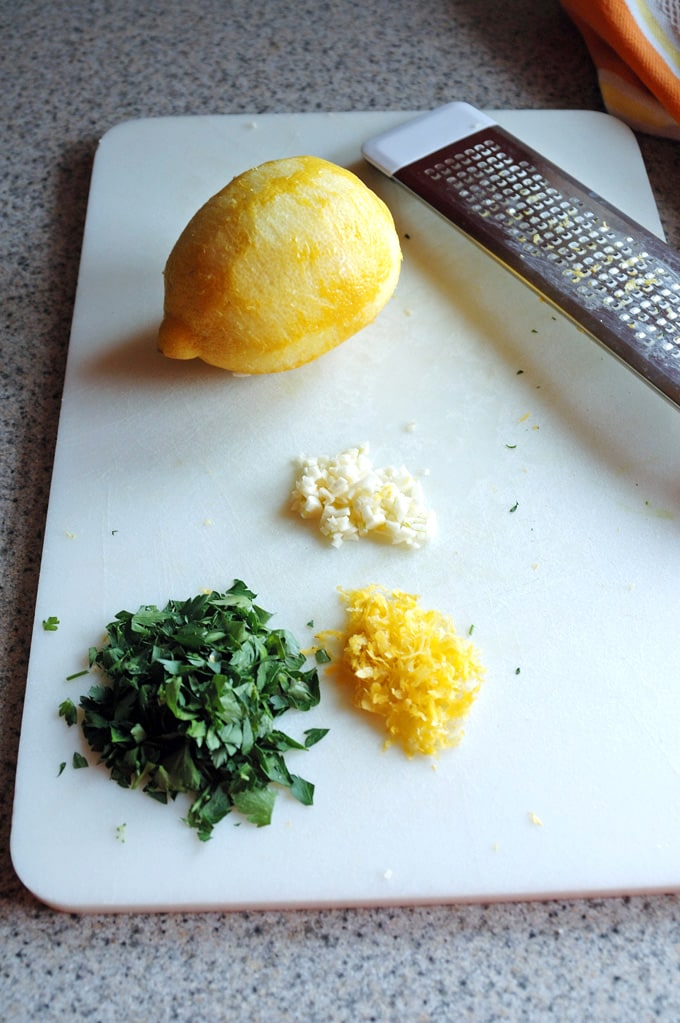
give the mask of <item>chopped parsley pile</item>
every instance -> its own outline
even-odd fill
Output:
[[[305,667],[306,658],[291,632],[266,626],[272,616],[254,603],[255,595],[239,580],[227,592],[201,594],[185,601],[171,600],[164,609],[144,605],[136,612],[121,611],[107,627],[108,640],[101,649],[90,648],[90,667],[98,666],[107,675],[107,684],[94,686],[80,699],[80,725],[87,741],[118,784],[126,788],[139,788],[163,804],[186,792],[193,798],[185,821],[203,841],[210,839],[215,825],[234,809],[259,827],[270,823],[278,785],[284,787],[305,806],[313,803],[314,785],[289,770],[284,759],[287,751],[308,749],[325,736],[327,729],[308,729],[300,743],[275,727],[277,719],[289,708],[306,711],[320,703],[318,669]],[[65,700],[58,712],[71,725],[79,715],[72,701]]]

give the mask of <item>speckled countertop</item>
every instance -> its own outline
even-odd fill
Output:
[[[478,1020],[483,1021],[675,1021],[680,1018],[680,902],[677,895],[502,905],[367,910],[73,917],[47,910],[25,891],[12,869],[8,850],[15,761],[41,544],[91,165],[98,138],[122,119],[157,115],[428,108],[457,97],[487,108],[601,108],[595,76],[582,42],[555,0],[372,0],[293,0],[286,4],[273,0],[116,0],[1,1],[3,141],[0,186],[4,212],[0,269],[2,284],[0,483],[2,550],[0,696],[0,1010],[5,1020],[256,1021]],[[639,138],[668,239],[680,246],[680,149],[676,142]]]

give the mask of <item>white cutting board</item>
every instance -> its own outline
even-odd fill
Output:
[[[674,408],[419,202],[361,163],[360,143],[410,115],[363,113],[174,118],[123,123],[102,140],[94,169],[44,548],[17,776],[12,836],[13,864],[27,887],[48,904],[70,910],[183,909],[322,906],[513,898],[668,890],[680,888],[680,421]],[[340,626],[343,612],[335,589],[375,582],[421,594],[423,605],[450,613],[463,633],[472,625],[488,674],[460,746],[433,762],[382,749],[382,733],[325,680],[317,710],[283,720],[291,733],[328,725],[329,737],[290,765],[316,784],[315,806],[305,809],[282,792],[270,828],[256,829],[229,816],[205,845],[180,821],[186,804],[165,806],[114,785],[101,767],[57,772],[79,747],[79,733],[57,718],[58,703],[87,691],[88,679],[67,682],[117,611],[228,587],[236,577],[246,581],[266,608],[306,644],[311,629]],[[322,360],[288,374],[242,379],[203,365],[163,360],[153,341],[162,306],[162,270],[171,246],[194,211],[232,176],[262,160],[310,152],[356,169],[390,204],[403,242],[404,267],[396,295],[374,324]],[[423,487],[440,520],[438,535],[428,547],[412,553],[364,542],[335,549],[285,511],[297,454],[335,453],[368,440],[376,463],[430,470]],[[636,142],[627,128],[597,112],[500,112],[500,122],[657,232],[660,226]],[[55,614],[59,630],[45,633],[40,622]]]

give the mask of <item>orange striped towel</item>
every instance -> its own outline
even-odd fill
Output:
[[[562,4],[582,34],[596,67],[603,101],[608,112],[628,123],[635,130],[680,139],[680,0],[562,0]]]

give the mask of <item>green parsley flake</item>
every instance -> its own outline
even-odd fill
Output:
[[[69,727],[75,724],[77,720],[77,709],[72,700],[66,699],[59,705],[58,712],[60,717],[63,717],[66,723]]]
[[[44,631],[54,632],[58,629],[60,622],[57,616],[49,616],[48,618],[42,621],[42,626]]]
[[[282,786],[304,805],[312,805],[315,786],[289,771],[283,755],[291,750],[307,750],[327,734],[327,729],[309,729],[300,743],[276,728],[277,719],[288,709],[307,711],[319,704],[319,680],[316,668],[305,668],[306,659],[293,635],[284,629],[272,630],[266,624],[272,616],[254,603],[255,595],[240,580],[224,593],[211,592],[183,601],[172,600],[161,610],[152,605],[140,607],[136,613],[121,610],[107,627],[108,642],[100,649],[90,648],[90,666],[102,669],[108,683],[95,686],[80,701],[83,734],[114,780],[124,788],[139,788],[163,804],[186,792],[193,798],[185,821],[203,841],[210,839],[215,825],[234,809],[258,827],[270,824],[277,787]],[[63,716],[68,720],[72,713],[64,706]]]
[[[70,675],[66,677],[66,681],[71,681],[88,674],[88,670],[84,669],[84,670],[79,671]]]

